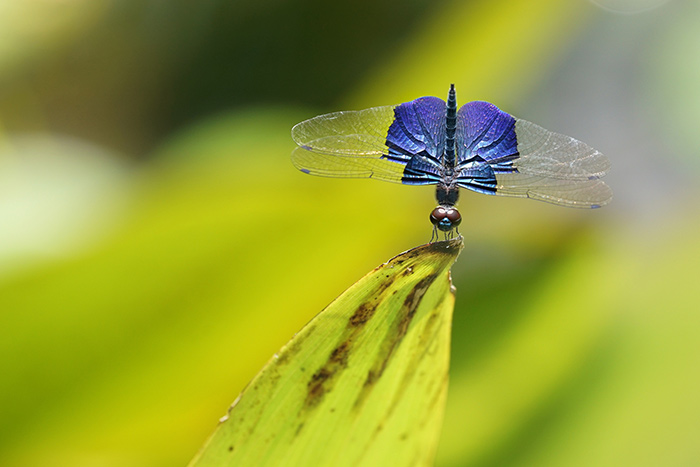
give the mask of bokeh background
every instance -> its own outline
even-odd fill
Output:
[[[356,0],[350,1],[284,0],[5,0],[0,3],[0,464],[4,466],[163,466],[184,465],[204,442],[237,394],[277,349],[339,293],[375,266],[431,237],[427,215],[434,206],[433,189],[356,180],[313,179],[296,171],[289,162],[291,125],[319,113],[401,103],[425,95],[445,96],[450,83],[456,83],[458,101],[487,100],[517,116],[583,140],[609,156],[614,166],[607,179],[616,193],[612,205],[592,212],[464,192],[460,203],[466,247],[452,273],[457,292],[450,394],[437,464],[441,466],[677,466],[700,465],[700,189],[700,3],[693,0]]]

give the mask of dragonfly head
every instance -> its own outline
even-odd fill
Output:
[[[457,227],[461,222],[461,216],[458,210],[452,206],[438,206],[431,212],[430,217],[431,223],[440,230],[444,232],[448,232]]]

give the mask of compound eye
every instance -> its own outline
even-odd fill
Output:
[[[455,228],[461,221],[461,216],[457,210],[451,207],[439,206],[431,212],[430,219],[431,223],[443,232],[448,232]]]
[[[444,207],[438,206],[440,207],[437,207],[431,212],[430,217],[431,222],[433,225],[437,225],[441,223],[447,216],[447,211]]]
[[[462,219],[460,214],[457,209],[453,208],[450,208],[446,210],[445,216],[447,217],[454,227],[458,226],[461,222]]]

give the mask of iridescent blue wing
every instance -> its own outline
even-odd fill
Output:
[[[514,118],[486,102],[475,101],[464,105],[457,111],[457,126],[455,138],[457,182],[459,186],[475,191],[490,194],[496,194],[498,182],[496,177],[496,173],[510,173],[514,171],[512,166],[513,162],[518,156],[517,141],[514,129]]]
[[[371,178],[408,184],[425,184],[436,183],[439,179],[439,159],[444,149],[445,132],[444,127],[445,102],[435,97],[425,97],[396,106],[377,107],[359,111],[345,111],[318,116],[297,124],[292,130],[292,137],[299,147],[292,154],[292,161],[297,168],[306,173],[328,177]]]
[[[395,107],[395,118],[389,129],[387,137],[387,144],[389,152],[386,158],[406,165],[402,179],[402,183],[419,185],[436,183],[440,180],[440,176],[445,145],[446,133],[445,126],[446,104],[442,99],[435,97],[424,97]]]
[[[514,117],[485,102],[470,102],[459,109],[456,134],[458,182],[459,186],[484,193],[531,198],[566,206],[581,207],[598,207],[609,203],[612,197],[611,189],[600,179],[610,167],[610,162],[603,154],[576,139],[549,131],[532,123]]]

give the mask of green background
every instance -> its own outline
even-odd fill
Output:
[[[238,393],[278,348],[339,293],[379,263],[430,238],[429,212],[434,206],[433,189],[364,181],[320,179],[302,175],[289,163],[292,124],[320,113],[401,103],[427,94],[445,98],[450,82],[456,84],[459,103],[484,99],[517,116],[579,139],[606,153],[614,165],[606,180],[616,193],[612,205],[593,211],[567,209],[532,201],[463,193],[460,203],[466,247],[451,274],[457,290],[448,408],[437,462],[439,466],[578,465],[700,465],[700,290],[700,188],[700,86],[700,4],[691,0],[518,0],[464,1],[172,0],[13,0],[0,4],[0,464],[11,466],[182,466],[195,454]]]

